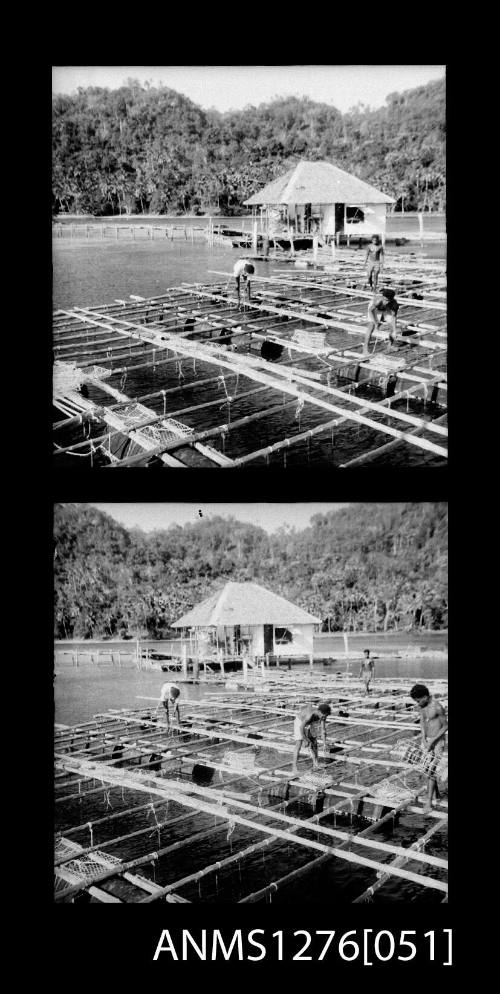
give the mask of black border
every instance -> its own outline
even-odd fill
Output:
[[[189,908],[176,905],[152,906],[137,913],[131,904],[112,917],[81,906],[55,906],[52,900],[51,854],[53,841],[51,818],[43,822],[47,844],[48,864],[37,868],[38,885],[33,899],[49,926],[49,946],[53,977],[84,975],[91,982],[129,977],[133,971],[142,979],[185,980],[195,975],[210,980],[217,972],[223,980],[236,973],[242,978],[254,963],[174,963],[167,954],[153,964],[152,957],[161,929],[218,928],[230,934],[234,928],[295,929],[335,928],[343,933],[351,928],[407,929],[454,928],[454,966],[463,967],[472,948],[479,957],[482,942],[471,914],[464,930],[458,920],[468,907],[468,877],[461,874],[459,775],[461,745],[454,736],[457,760],[451,773],[450,904],[420,906],[369,905],[340,907],[320,905],[303,907],[265,906],[205,906]],[[163,485],[155,470],[131,470],[117,474],[97,472],[57,471],[51,467],[51,437],[48,417],[45,452],[34,454],[25,492],[35,503],[32,554],[35,590],[47,591],[47,603],[40,596],[40,631],[47,631],[48,672],[52,672],[52,508],[55,501],[230,501],[391,501],[450,500],[451,562],[459,566],[459,537],[454,508],[468,493],[453,486],[453,459],[447,468],[378,471],[372,468],[344,471],[248,470],[222,474],[218,470],[192,471],[185,474],[169,474]],[[40,721],[40,750],[47,761],[47,778],[39,780],[32,803],[44,818],[51,806],[47,794],[52,785],[53,686],[41,666],[34,676],[40,708],[34,718]],[[374,11],[364,21],[375,51],[399,36],[408,64],[444,63],[443,48],[424,59],[418,49],[409,58],[408,45],[423,28],[415,23],[411,34],[398,13],[378,30],[370,26]],[[340,967],[343,981],[354,970],[366,970],[362,979],[371,983],[374,969],[335,961],[300,964],[285,962],[276,964],[278,982],[294,967],[293,979],[299,982],[318,978],[333,983]],[[396,965],[393,961],[376,971],[383,978],[396,969],[403,980],[416,975],[431,977],[437,968],[444,977],[456,977],[456,971],[426,962]],[[50,216],[47,225],[47,242],[42,234],[39,273],[42,300],[50,283]],[[46,370],[46,347],[50,348],[52,304],[48,294],[45,331],[35,343],[40,349],[40,370]],[[226,64],[243,29],[229,27],[227,52],[211,48],[212,64]],[[102,53],[77,57],[71,45],[71,64],[111,64]],[[258,12],[253,11],[247,44],[259,42],[259,55],[266,56],[261,48]],[[266,11],[265,33],[276,60],[276,38],[283,38],[283,26],[274,33]],[[458,609],[453,606],[460,578],[450,569],[452,618],[458,630]],[[459,217],[452,176],[448,182],[448,218]],[[48,144],[44,115],[32,123],[42,149]],[[447,70],[448,128],[458,113],[450,98],[450,65]],[[461,648],[452,621],[451,656],[458,663]],[[453,681],[450,688],[450,710],[458,715],[457,689]],[[459,374],[453,371],[455,351],[452,343],[450,354],[452,390]],[[43,392],[50,412],[50,372]],[[450,326],[456,313],[450,288],[449,306]],[[272,961],[267,958],[260,963],[262,977]],[[66,64],[59,51],[50,64]],[[189,64],[193,57],[184,53],[178,64]],[[123,59],[123,63],[144,62],[135,52],[135,58]],[[330,36],[338,35],[338,28],[330,22]],[[298,30],[297,15],[292,14],[293,31]],[[367,54],[359,63],[375,64]],[[42,66],[41,75],[49,74],[52,66]],[[432,26],[433,41],[438,38],[438,27]],[[353,24],[347,37],[357,34]],[[329,64],[326,58],[316,64]]]

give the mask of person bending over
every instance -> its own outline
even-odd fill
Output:
[[[176,685],[167,682],[161,687],[160,696],[160,700],[157,706],[157,712],[162,706],[166,712],[167,725],[170,726],[170,708],[172,708],[172,716],[177,718],[177,723],[180,724],[180,713],[178,700],[180,696],[180,690]]]
[[[395,291],[391,289],[387,288],[374,296],[368,307],[368,319],[369,323],[364,342],[363,354],[367,355],[369,351],[369,344],[374,330],[378,328],[381,323],[385,322],[389,324],[389,340],[392,346],[395,338],[397,315],[399,309],[399,305],[395,297]]]
[[[235,278],[238,302],[238,307],[241,307],[241,282],[243,282],[243,287],[249,302],[251,298],[250,277],[255,271],[253,264],[252,264],[245,259],[240,259],[235,264],[233,270],[233,274]]]
[[[326,718],[332,713],[329,705],[325,703],[317,705],[305,705],[297,714],[294,721],[294,750],[292,774],[297,775],[297,764],[302,745],[306,746],[311,752],[314,770],[318,768],[318,734],[321,729],[324,747],[326,744]]]

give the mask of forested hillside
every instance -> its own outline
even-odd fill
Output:
[[[395,210],[445,210],[445,80],[388,96],[385,107],[373,110],[360,106],[343,115],[333,106],[290,96],[235,112],[204,111],[184,96],[166,87],[156,88],[131,80],[117,91],[100,88],[79,89],[75,96],[57,96],[53,101],[53,211],[103,214],[219,211],[227,215],[241,212],[243,201],[300,159],[327,160],[353,173],[396,199]]]
[[[312,518],[311,526],[298,532],[285,526],[270,536],[261,528],[218,517],[150,533],[124,528],[112,518],[89,505],[57,505],[55,511],[54,542],[55,600],[55,635],[59,638],[84,637],[169,636],[170,624],[229,580],[257,582],[324,619],[324,627],[332,630],[369,631],[422,627],[447,628],[447,504],[427,503],[353,505]]]

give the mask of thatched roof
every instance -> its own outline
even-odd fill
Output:
[[[363,181],[332,164],[324,161],[314,162],[302,160],[298,165],[267,185],[260,191],[245,201],[245,205],[272,204],[324,204],[343,203],[354,206],[361,206],[365,204],[392,203],[393,199]]]
[[[317,624],[321,620],[293,604],[284,598],[254,583],[244,583],[228,582],[221,591],[214,594],[175,622],[173,627],[196,627],[273,624],[283,626],[290,624]]]

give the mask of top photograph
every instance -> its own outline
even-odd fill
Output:
[[[438,65],[246,66],[54,66],[52,72],[53,458],[56,470],[94,470],[124,468],[273,469],[377,467],[377,471],[447,466],[446,195],[446,68]]]

